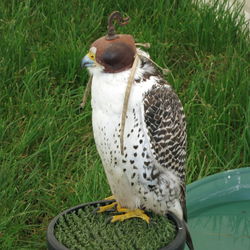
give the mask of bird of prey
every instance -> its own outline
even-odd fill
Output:
[[[118,211],[125,213],[113,216],[113,222],[133,217],[139,217],[149,222],[149,217],[143,211],[150,211],[164,215],[168,212],[172,212],[182,220],[186,221],[185,183],[186,135],[186,122],[182,104],[172,87],[163,78],[152,62],[149,55],[136,47],[133,37],[129,35],[117,35],[111,22],[115,19],[122,21],[121,15],[115,11],[109,20],[109,32],[107,36],[98,39],[92,44],[88,53],[82,60],[82,66],[86,66],[92,76],[92,83],[91,90],[92,120],[94,137],[97,149],[102,161],[111,190],[116,201]],[[121,120],[125,94],[135,56],[138,56],[138,64],[136,65],[134,77],[126,113],[126,120],[124,130],[124,143],[120,149],[121,129]],[[192,241],[190,244],[192,249]]]

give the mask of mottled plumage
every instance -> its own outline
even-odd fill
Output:
[[[110,187],[118,205],[128,209],[127,215],[114,216],[112,221],[122,220],[133,217],[139,217],[148,221],[149,217],[139,211],[140,216],[135,211],[140,209],[164,215],[171,211],[182,220],[186,221],[185,183],[186,137],[186,124],[182,104],[172,88],[164,79],[152,63],[147,53],[135,48],[130,36],[124,35],[120,38],[116,38],[113,43],[102,37],[92,44],[89,54],[84,57],[82,64],[88,68],[92,76],[92,97],[91,102],[93,111],[92,116],[93,129],[96,146],[102,161]],[[125,94],[131,72],[132,63],[136,52],[139,57],[139,62],[136,68],[128,104],[124,133],[123,154],[121,150],[121,121]],[[193,249],[192,241],[187,229],[187,242],[190,248]],[[127,58],[123,57],[127,50],[131,51]],[[102,208],[103,212],[109,208]]]
[[[117,73],[103,73],[101,67],[90,68],[90,72],[93,74],[92,87],[92,103],[93,113],[92,117],[94,136],[97,148],[102,160],[103,165],[112,191],[118,202],[124,207],[131,209],[140,208],[153,211],[159,214],[165,214],[170,210],[182,219],[185,208],[185,168],[186,146],[186,128],[183,110],[180,100],[174,92],[172,88],[162,77],[147,58],[144,52],[144,56],[140,56],[140,62],[135,74],[135,80],[131,92],[127,113],[124,137],[124,155],[121,154],[120,147],[120,125],[123,101],[128,78],[130,73],[130,69]]]
[[[172,88],[163,78],[151,61],[148,54],[136,48],[135,40],[131,35],[123,34],[116,35],[113,23],[115,19],[121,26],[128,23],[129,18],[123,18],[119,12],[113,12],[108,18],[108,34],[93,42],[88,54],[82,59],[82,65],[88,68],[92,76],[92,120],[95,143],[103,164],[107,178],[116,202],[106,206],[99,208],[99,212],[104,212],[115,206],[117,211],[123,214],[112,216],[112,222],[138,217],[149,223],[149,218],[143,211],[152,211],[158,214],[165,215],[170,211],[186,222],[185,181],[186,139],[186,124],[182,104]],[[191,250],[194,248],[187,228],[187,243]],[[132,88],[131,84],[131,79],[133,79]]]

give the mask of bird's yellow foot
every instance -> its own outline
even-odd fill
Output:
[[[110,204],[104,206],[100,206],[97,211],[99,213],[105,212],[108,211],[115,209],[116,209],[116,208],[118,204],[116,201],[114,202],[113,202]],[[115,198],[112,194],[112,196],[110,196],[104,199],[105,200],[115,200]]]
[[[140,209],[130,210],[126,208],[122,208],[118,203],[117,207],[117,211],[122,213],[124,214],[114,215],[112,218],[111,222],[122,221],[127,220],[125,219],[136,218],[140,218],[144,220],[148,223],[149,223],[150,219],[151,218],[147,215],[146,215],[144,211]]]
[[[112,216],[111,222],[123,221],[132,218],[140,218],[148,223],[149,223],[150,219],[151,218],[147,215],[146,215],[144,211],[140,209],[130,210],[131,209],[121,207],[121,205],[116,201],[104,206],[100,206],[97,210],[98,213],[106,212],[110,212],[111,211],[119,214]],[[106,200],[115,200],[115,198],[113,195],[103,199]]]
[[[104,212],[109,211],[116,208],[117,204],[117,202],[113,202],[113,203],[103,206],[100,206],[97,211],[99,213],[100,213]]]
[[[103,200],[115,200],[115,198],[113,194],[112,196],[107,197]]]

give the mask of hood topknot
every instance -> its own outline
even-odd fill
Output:
[[[116,11],[109,16],[108,23],[108,33],[107,35],[96,40],[91,46],[97,48],[95,57],[97,62],[103,66],[104,66],[104,72],[111,73],[115,73],[123,71],[128,69],[132,67],[134,59],[136,52],[136,48],[134,39],[131,35],[125,34],[116,34],[113,22],[115,20],[122,26],[127,24],[129,20],[129,17],[123,19],[120,12]]]

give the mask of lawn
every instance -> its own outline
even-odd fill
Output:
[[[224,10],[225,5],[216,3],[210,7],[199,6],[191,1],[168,1],[108,0],[104,1],[76,0],[10,1],[4,0],[0,1],[0,209],[0,249],[45,249],[45,236],[46,228],[51,218],[66,208],[85,202],[101,199],[110,193],[93,139],[91,123],[91,109],[89,100],[84,111],[78,109],[88,77],[87,71],[80,68],[80,61],[93,41],[106,33],[107,17],[114,9],[132,17],[129,25],[118,28],[119,32],[132,34],[138,42],[151,42],[151,48],[147,49],[154,61],[172,71],[166,77],[178,94],[184,106],[188,124],[188,159],[187,182],[189,183],[205,176],[226,170],[250,165],[250,52],[249,31],[245,26],[238,7],[234,11]]]

